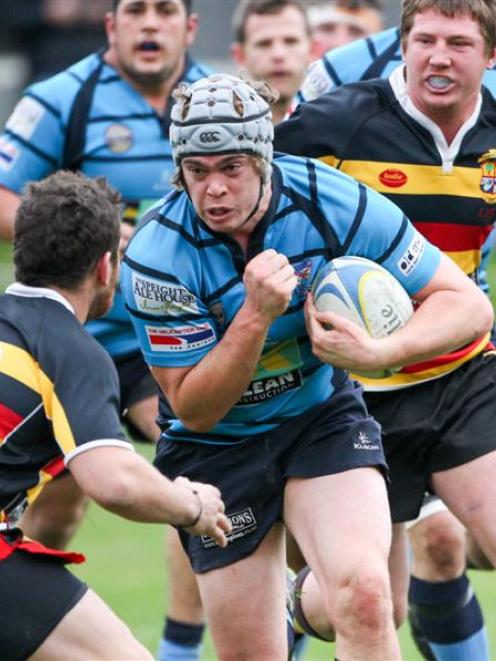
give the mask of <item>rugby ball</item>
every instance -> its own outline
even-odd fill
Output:
[[[332,259],[318,272],[311,289],[318,311],[329,311],[340,315],[354,322],[367,330],[372,338],[384,338],[406,324],[413,314],[413,304],[407,292],[395,277],[385,269],[373,261],[361,257],[346,256]],[[366,376],[380,378],[387,376],[398,370],[385,370],[374,374],[367,373]]]

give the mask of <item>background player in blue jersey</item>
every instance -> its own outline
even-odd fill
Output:
[[[146,650],[98,596],[63,567],[66,562],[82,562],[85,556],[51,549],[25,537],[18,525],[20,516],[50,480],[67,467],[83,492],[111,511],[132,520],[186,526],[194,535],[212,535],[221,546],[226,544],[225,534],[230,529],[217,488],[180,480],[172,484],[135,452],[131,444],[123,438],[119,417],[117,373],[107,354],[82,326],[89,316],[103,314],[111,303],[117,276],[120,215],[119,194],[102,179],[94,181],[76,173],[60,172],[29,186],[17,213],[14,242],[14,260],[17,282],[1,297],[0,314],[0,601],[0,658],[5,659],[152,659]]]
[[[283,156],[272,163],[272,128],[269,107],[254,87],[234,77],[221,74],[178,89],[170,136],[177,165],[176,182],[185,191],[171,194],[147,218],[130,243],[123,265],[122,284],[146,360],[177,416],[161,436],[155,465],[167,474],[182,473],[192,478],[208,472],[214,484],[223,487],[227,514],[235,524],[227,548],[219,554],[209,540],[181,536],[198,581],[219,659],[231,657],[233,648],[243,658],[284,658],[287,651],[284,612],[285,569],[282,518],[295,536],[326,594],[327,615],[337,626],[337,656],[344,658],[397,658],[400,653],[393,625],[387,566],[390,530],[385,488],[379,430],[363,409],[360,391],[341,369],[353,366],[368,370],[429,357],[446,347],[456,347],[488,330],[493,320],[490,302],[456,266],[418,235],[396,207],[351,179],[312,161]],[[341,254],[359,254],[382,262],[422,304],[408,325],[384,341],[373,340],[354,325],[330,314],[317,314],[307,294],[317,271],[331,257]],[[406,276],[398,266],[419,240],[422,245]],[[434,308],[446,318],[441,329],[433,317]],[[364,452],[359,437],[370,441]]]
[[[336,121],[341,111],[332,112],[332,101],[322,116],[327,126],[319,125],[310,139],[305,119],[299,141],[289,125],[281,130],[280,148],[290,151],[299,143],[295,153],[336,157],[337,166],[367,182],[396,201],[429,237],[435,224],[441,229],[434,240],[460,262],[470,253],[478,256],[472,267],[465,261],[465,270],[476,277],[481,243],[494,216],[492,202],[482,189],[482,161],[469,157],[480,149],[480,156],[493,147],[495,116],[494,101],[481,86],[495,71],[483,71],[494,62],[495,9],[484,3],[434,2],[406,2],[402,22],[404,33],[403,46],[406,50],[406,86],[402,71],[394,66],[390,79],[399,108],[393,115],[404,114],[403,130],[391,141],[374,139],[373,121],[384,121],[385,133],[392,135],[397,122],[388,114],[387,101],[376,114],[371,104],[363,103],[364,97],[376,83],[357,85],[321,98],[341,98],[346,108],[354,107],[346,129]],[[480,611],[465,575],[464,530],[453,518],[445,514],[438,514],[413,529],[415,556],[413,571],[417,577],[412,581],[410,597],[413,610],[431,642],[437,658],[484,658],[488,656]],[[399,45],[392,40],[388,49],[378,36],[365,42],[346,47],[350,57],[347,70],[344,59],[336,58],[346,75],[352,70],[366,77],[370,71],[356,58],[360,52],[367,62],[387,68]],[[422,171],[435,175],[437,163],[443,160],[443,172],[459,179],[472,171],[474,180],[468,187],[456,186],[448,192],[449,178],[438,178],[430,191],[420,181]],[[379,172],[388,173],[388,167],[394,167],[398,173],[409,167],[411,185],[394,188],[381,185]],[[409,39],[413,15],[425,13],[437,15],[436,27]],[[472,423],[465,407],[458,415],[467,418],[465,436],[473,444],[473,436],[480,436],[480,423]],[[435,40],[437,26],[449,36]],[[429,142],[419,138],[422,128],[430,135]],[[422,68],[424,51],[431,68]],[[460,209],[455,222],[451,202]],[[474,241],[468,237],[470,232],[482,234]],[[457,246],[446,245],[456,234]],[[405,147],[406,136],[413,136],[418,135]],[[393,80],[403,80],[401,92]],[[354,144],[361,156],[350,154]],[[416,396],[416,388],[410,391],[413,404]],[[472,228],[462,239],[463,227]],[[356,131],[350,128],[353,123],[362,127]],[[332,72],[335,84],[341,77]],[[350,168],[352,159],[356,165],[354,172]],[[428,143],[436,143],[432,152]],[[474,528],[484,523],[472,522]],[[307,117],[304,105],[301,115]],[[469,146],[470,136],[476,139]]]
[[[308,16],[313,38],[316,43],[317,57],[323,56],[326,52],[349,43],[358,39],[363,38],[380,31],[384,28],[383,5],[382,0],[308,0]]]
[[[105,17],[109,45],[105,52],[92,54],[58,75],[28,88],[12,115],[0,140],[0,235],[8,240],[12,234],[13,216],[23,189],[28,181],[36,180],[60,168],[79,169],[89,176],[104,175],[120,191],[124,204],[122,231],[122,247],[126,244],[137,220],[148,207],[170,189],[172,162],[168,132],[172,88],[181,80],[192,82],[209,72],[190,59],[186,50],[193,41],[197,30],[198,16],[192,12],[192,0],[114,0],[113,11]],[[87,327],[114,359],[119,374],[123,419],[135,437],[156,441],[159,433],[155,420],[158,411],[156,386],[143,359],[119,290],[113,307],[104,319],[92,322]],[[70,475],[53,482],[28,514],[24,524],[33,536],[59,548],[65,545],[82,518],[86,502]]]

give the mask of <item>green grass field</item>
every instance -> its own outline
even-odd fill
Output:
[[[86,553],[88,559],[85,564],[73,570],[100,595],[130,627],[135,634],[150,651],[154,652],[161,632],[166,604],[167,573],[164,561],[164,547],[165,527],[131,523],[110,514],[93,504],[90,508],[83,525],[70,548]],[[496,659],[496,606],[494,598],[496,591],[496,575],[491,572],[471,572],[471,578],[476,592],[482,605],[494,655]],[[319,661],[334,658],[333,647],[312,639],[305,658],[309,661]],[[0,286],[4,287],[12,278],[9,247],[0,244]],[[408,627],[404,626],[399,632],[404,660],[421,660],[409,636]],[[203,660],[212,660],[216,658],[208,635],[205,640]],[[153,450],[150,446],[138,444],[138,450],[151,459]],[[490,269],[490,281],[496,283],[496,262],[492,261]]]

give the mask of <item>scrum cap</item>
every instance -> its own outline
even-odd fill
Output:
[[[177,169],[183,157],[242,153],[261,157],[266,162],[267,168],[266,178],[270,176],[270,165],[273,154],[272,142],[274,134],[272,122],[272,116],[269,105],[251,85],[236,76],[225,74],[215,74],[200,80],[189,86],[183,83],[177,89],[174,95],[177,100],[172,109],[171,116],[170,139],[174,163]]]

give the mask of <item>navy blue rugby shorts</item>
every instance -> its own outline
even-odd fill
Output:
[[[387,392],[365,392],[365,399],[369,412],[382,424],[384,448],[390,471],[389,497],[393,523],[416,519],[421,508],[425,492],[430,490],[429,480],[432,473],[449,469],[464,464],[496,449],[495,423],[496,419],[496,355],[489,352],[477,356],[457,369],[440,378],[411,387]]]
[[[182,543],[196,573],[202,573],[237,562],[255,551],[274,523],[282,519],[284,487],[288,477],[310,478],[339,473],[359,467],[378,467],[386,475],[387,469],[381,442],[379,425],[368,414],[363,401],[361,386],[346,379],[329,400],[284,423],[267,433],[245,438],[233,445],[209,445],[191,442],[159,440],[155,465],[163,474],[172,479],[182,474],[193,480],[215,484],[221,491],[233,528],[227,549],[221,549],[209,537],[194,537],[180,530]]]

